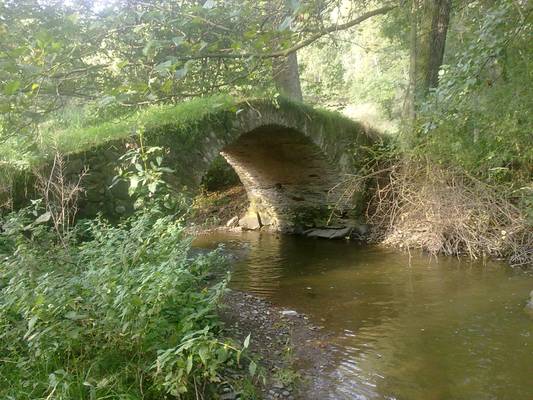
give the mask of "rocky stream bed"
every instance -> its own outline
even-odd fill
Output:
[[[329,347],[326,334],[322,332],[322,327],[311,323],[306,315],[275,306],[267,301],[251,294],[239,291],[231,290],[225,296],[220,312],[221,317],[225,324],[226,334],[242,342],[251,333],[250,349],[253,355],[259,360],[260,366],[265,371],[266,383],[260,388],[263,399],[268,400],[275,399],[300,400],[309,399],[304,393],[308,393],[313,382],[313,376],[319,375],[324,368],[333,362],[329,357]],[[239,398],[237,394],[227,393],[224,398],[228,400]],[[296,369],[305,364],[305,375],[301,375]]]

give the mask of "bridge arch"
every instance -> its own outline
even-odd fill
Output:
[[[360,149],[372,142],[372,135],[362,125],[333,113],[316,110],[308,106],[287,102],[281,104],[270,101],[241,102],[234,112],[234,117],[224,123],[205,124],[201,142],[196,145],[197,159],[194,168],[194,185],[198,184],[202,176],[216,157],[221,154],[237,173],[245,188],[250,204],[247,214],[239,221],[242,227],[250,229],[265,229],[277,231],[293,232],[327,219],[337,198],[329,192],[343,179],[345,173],[352,172],[357,163],[358,152],[364,157]]]

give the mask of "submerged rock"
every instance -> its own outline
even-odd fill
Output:
[[[352,235],[357,239],[361,239],[361,240],[367,237],[369,233],[370,229],[369,225],[365,224],[358,224],[354,226],[352,233]]]
[[[285,316],[296,316],[299,314],[296,311],[292,310],[285,310],[281,311],[281,314]]]

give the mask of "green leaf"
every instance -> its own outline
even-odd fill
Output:
[[[251,334],[250,334],[245,338],[243,346],[246,350],[249,346],[251,336]]]
[[[35,325],[38,319],[38,317],[36,316],[34,316],[29,320],[28,325],[28,333],[32,332]]]
[[[300,1],[298,0],[290,0],[289,3],[289,7],[294,11],[296,11],[300,6]]]
[[[198,354],[201,360],[204,365],[207,365],[208,354],[208,350],[207,346],[203,346],[199,348]]]
[[[130,178],[130,182],[129,186],[131,190],[136,190],[139,184],[139,178],[135,176],[133,176]]]
[[[35,224],[39,224],[48,222],[51,218],[51,212],[47,211],[38,217],[34,222]]]
[[[157,186],[157,182],[150,182],[152,183],[148,184],[148,188],[149,192],[153,194],[154,193],[156,192]]]
[[[149,40],[147,44],[145,46],[142,51],[143,55],[147,57],[152,57],[155,55],[156,51],[159,46],[159,43],[155,40]]]
[[[99,106],[101,107],[105,107],[110,105],[114,103],[116,100],[115,96],[105,96],[99,100]]]
[[[169,70],[172,67],[173,63],[171,60],[169,60],[162,63],[158,64],[155,68],[156,71],[161,72],[165,72]]]
[[[185,38],[184,36],[177,36],[172,39],[172,41],[177,48],[179,46],[184,42]]]
[[[174,74],[177,80],[182,79],[187,75],[188,69],[186,65],[183,68],[179,69],[176,70]]]
[[[16,93],[19,89],[21,86],[21,82],[17,80],[13,81],[11,81],[5,85],[4,90],[4,94],[8,95],[12,95]]]
[[[175,171],[175,170],[165,167],[160,167],[158,170],[161,172],[170,173],[174,173]]]
[[[87,318],[87,315],[79,314],[74,311],[70,311],[65,314],[65,318],[72,320],[82,320]]]
[[[186,373],[189,374],[191,372],[193,364],[193,360],[192,355],[189,355],[187,359],[186,369]]]

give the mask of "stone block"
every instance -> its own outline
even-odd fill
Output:
[[[260,220],[256,212],[248,212],[244,217],[239,220],[239,226],[240,226],[245,230],[258,230],[262,227],[261,226]]]

